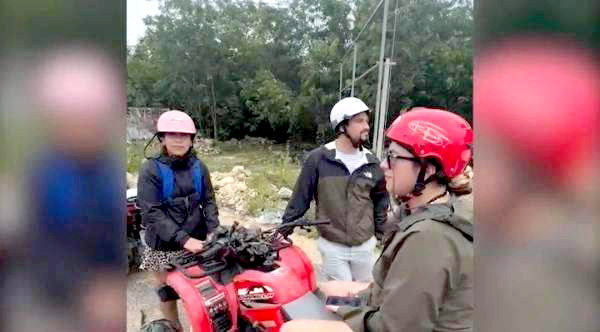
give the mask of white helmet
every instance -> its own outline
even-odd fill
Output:
[[[330,122],[333,129],[337,131],[338,126],[345,120],[347,120],[360,113],[369,111],[369,107],[365,103],[359,99],[354,97],[348,97],[342,99],[335,104],[332,109],[330,115]]]

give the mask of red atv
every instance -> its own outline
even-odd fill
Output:
[[[265,231],[243,228],[236,223],[229,227],[220,226],[205,243],[206,247],[202,252],[195,254],[185,254],[173,260],[167,279],[167,286],[163,288],[164,294],[170,294],[168,299],[181,299],[192,331],[196,332],[247,331],[278,331],[283,323],[288,320],[302,318],[338,320],[339,318],[327,310],[321,296],[317,295],[316,281],[311,262],[306,255],[279,231],[283,227],[291,227],[315,225],[320,223],[299,222],[282,225],[277,228]]]

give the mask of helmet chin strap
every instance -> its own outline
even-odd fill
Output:
[[[160,133],[156,132],[152,137],[147,143],[143,151],[144,158],[148,159],[151,158],[147,156],[146,153],[147,150],[150,145],[155,138],[158,137],[159,141],[161,140],[160,135]]]
[[[420,169],[412,194],[416,197],[421,195],[423,190],[425,189],[427,183],[430,182],[431,176],[426,182],[424,178],[427,169],[427,165],[425,161],[422,159],[420,159]]]
[[[425,189],[427,184],[435,180],[436,178],[435,174],[432,175],[425,179],[425,176],[427,168],[427,164],[424,159],[420,159],[420,170],[415,184],[412,192],[402,196],[398,196],[397,199],[402,202],[406,202],[413,198],[417,197],[422,195],[423,190]]]

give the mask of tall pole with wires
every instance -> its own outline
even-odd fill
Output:
[[[373,110],[374,116],[374,123],[373,146],[375,154],[380,158],[383,156],[383,133],[387,117],[387,110],[389,102],[389,92],[391,76],[391,66],[395,64],[394,59],[398,10],[399,0],[396,0],[396,5],[394,11],[394,25],[392,47],[391,45],[392,53],[386,57],[386,44],[388,29],[389,4],[390,0],[380,0],[373,9],[370,15],[359,32],[353,39],[350,47],[341,59],[340,68],[339,98],[341,99],[344,91],[350,90],[350,95],[355,97],[357,87],[355,82],[359,81],[377,68],[378,71],[375,106]],[[371,23],[378,14],[381,14],[381,35],[378,61],[370,63],[368,69],[358,75],[357,70],[358,46],[358,42]],[[353,55],[352,60],[352,80],[348,86],[344,85],[343,76],[344,62],[348,59],[351,51]]]

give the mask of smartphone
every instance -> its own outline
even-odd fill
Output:
[[[326,299],[326,305],[343,306],[350,306],[357,307],[361,305],[361,301],[360,298],[356,297],[352,297],[332,296],[328,296]]]

